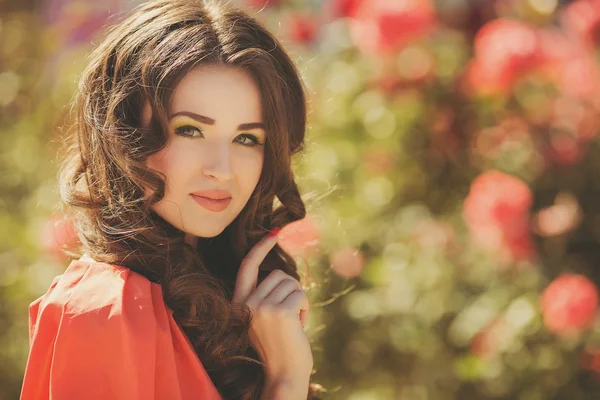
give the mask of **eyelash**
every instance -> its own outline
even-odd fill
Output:
[[[187,134],[181,133],[182,132],[186,132],[191,128],[203,133],[204,132],[200,129],[194,126],[190,125],[184,125],[175,129],[175,132],[179,135],[190,138],[198,137]],[[243,134],[239,136],[244,136],[248,138],[252,141],[252,144],[244,144],[242,143],[243,146],[250,147],[254,147],[263,145],[264,144],[260,142],[256,136],[248,134]]]

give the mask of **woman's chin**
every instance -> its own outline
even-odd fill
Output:
[[[210,230],[194,231],[188,232],[185,234],[186,240],[186,242],[194,241],[194,242],[199,238],[212,238],[217,236],[222,233],[224,229],[213,229],[215,230]]]

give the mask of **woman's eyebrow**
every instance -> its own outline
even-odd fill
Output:
[[[191,112],[187,111],[181,111],[170,115],[169,120],[176,116],[186,116],[208,125],[215,125],[215,120],[211,118]],[[259,122],[254,122],[252,123],[246,123],[240,124],[237,128],[238,130],[261,129],[265,129],[264,124]]]

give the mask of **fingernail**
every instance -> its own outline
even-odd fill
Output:
[[[281,228],[279,227],[275,227],[277,228],[274,228],[269,232],[268,237],[273,237],[277,235],[280,232]]]

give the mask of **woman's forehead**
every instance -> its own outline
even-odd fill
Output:
[[[241,68],[228,66],[208,64],[196,67],[186,74],[176,86],[171,96],[167,112],[169,117],[181,111],[201,114],[215,120],[225,119],[240,123],[257,122],[262,122],[262,110],[261,93],[252,75],[246,70]],[[141,108],[141,127],[148,127],[152,116],[152,111],[149,100],[145,99]]]
[[[218,120],[220,115],[235,115],[247,120],[242,122],[259,121],[262,116],[261,107],[261,93],[251,74],[244,69],[218,65],[205,65],[194,68],[179,82],[174,91],[169,106],[169,115],[182,111],[196,112]]]

